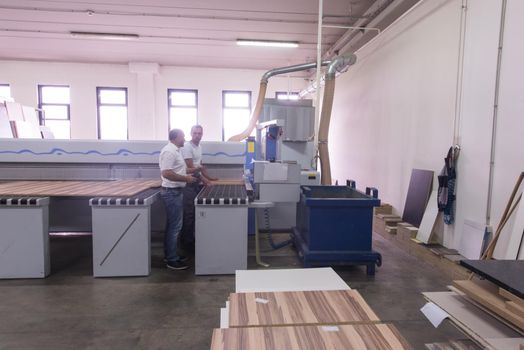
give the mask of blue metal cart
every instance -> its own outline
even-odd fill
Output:
[[[354,181],[348,181],[348,186],[302,186],[300,201],[297,205],[297,227],[293,228],[292,238],[299,254],[303,259],[304,267],[323,265],[366,265],[368,275],[375,275],[375,265],[380,266],[382,259],[380,254],[372,249],[372,231],[373,207],[380,205],[377,188],[367,188],[366,193],[356,190]]]

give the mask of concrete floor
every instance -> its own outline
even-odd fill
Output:
[[[45,279],[25,280],[0,280],[0,349],[132,349],[209,349],[212,329],[219,326],[219,309],[234,289],[234,276],[195,276],[193,270],[179,271],[166,270],[163,263],[161,237],[153,237],[152,272],[148,278],[92,278],[91,236],[52,237],[51,244],[52,275]],[[364,267],[350,267],[336,268],[337,273],[353,288],[359,290],[365,299],[383,321],[394,323],[415,349],[424,349],[424,344],[466,338],[446,321],[436,330],[419,310],[425,303],[421,291],[443,291],[450,282],[432,267],[409,255],[378,236],[374,241],[374,248],[383,255],[383,263],[374,277],[367,276]],[[278,252],[265,254],[264,259],[275,268],[289,268],[300,267],[300,262],[291,249],[286,248]],[[250,268],[257,268],[251,255],[249,261]]]

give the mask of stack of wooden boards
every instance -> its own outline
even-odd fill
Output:
[[[446,248],[436,243],[432,242],[425,244],[417,239],[418,227],[404,221],[400,216],[392,214],[392,209],[391,205],[385,203],[375,209],[373,224],[373,232],[380,235],[408,253],[421,259],[442,271],[448,278],[455,279],[467,279],[469,272],[467,269],[459,265],[459,261],[465,259],[456,250]]]
[[[483,280],[475,279],[460,281],[453,281],[453,285],[481,308],[524,335],[524,261],[502,260],[497,261],[491,260],[465,260],[460,263],[466,266],[476,273]]]
[[[412,349],[392,324],[382,323],[360,294],[354,290],[319,291],[260,292],[246,293],[231,293],[229,299],[229,329],[214,329],[211,350],[225,349],[400,349]]]
[[[460,263],[475,273],[471,279],[453,281],[452,291],[444,292],[431,292],[423,293],[427,300],[435,304],[447,313],[451,322],[478,344],[487,349],[506,350],[518,350],[524,346],[524,278],[524,261],[504,260],[464,260]]]
[[[42,138],[39,119],[35,108],[24,106],[16,102],[5,101],[0,103],[0,138]]]

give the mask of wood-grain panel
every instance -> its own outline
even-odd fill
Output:
[[[0,196],[8,197],[9,196],[49,196],[58,197],[62,196],[83,197],[103,196],[112,197],[125,197],[134,195],[150,188],[160,186],[160,180],[124,180],[102,181],[12,181],[0,183]]]
[[[275,349],[298,350],[319,350],[324,349],[357,350],[381,350],[386,349],[391,350],[412,349],[405,339],[404,339],[392,324],[363,324],[361,325],[317,326],[275,327],[258,327],[217,329],[213,331],[211,350],[249,349],[266,350]]]
[[[318,291],[282,292],[230,293],[230,308],[229,323],[230,327],[265,326],[324,324],[349,324],[379,322],[379,318],[367,304],[359,293],[354,290],[339,290],[335,291]]]

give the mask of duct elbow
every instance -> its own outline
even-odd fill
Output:
[[[352,54],[347,54],[339,56],[332,61],[328,66],[326,76],[326,80],[334,79],[337,72],[341,73],[345,71],[352,65],[356,62],[357,58],[355,54],[351,53]]]

